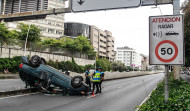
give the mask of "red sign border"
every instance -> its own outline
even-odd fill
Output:
[[[155,53],[157,58],[161,61],[166,63],[171,62],[176,59],[176,58],[178,54],[178,50],[177,45],[173,42],[169,40],[164,40],[160,42],[159,42],[155,49]],[[174,47],[175,51],[175,53],[173,57],[169,59],[164,59],[159,56],[158,51],[159,47],[163,44],[165,43],[168,43],[172,45]]]

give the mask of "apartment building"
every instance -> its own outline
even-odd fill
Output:
[[[114,45],[115,40],[114,39],[111,32],[107,30],[104,31],[95,26],[85,24],[81,23],[72,22],[68,22],[64,24],[65,26],[65,30],[64,28],[65,34],[65,36],[68,36],[74,38],[78,36],[82,35],[88,38],[90,41],[94,49],[97,53],[97,55],[101,58],[106,58],[110,60],[110,61],[114,61],[115,58]]]
[[[55,15],[46,15],[48,16],[44,19],[31,20],[23,21],[19,21],[26,24],[33,24],[37,26],[41,29],[41,33],[42,37],[54,38],[58,38],[64,35],[64,14],[59,14]],[[59,8],[64,8],[65,6],[65,1],[67,0],[48,0],[48,9]],[[8,22],[7,25],[10,29],[15,29],[17,26],[18,22]]]
[[[123,47],[118,47],[116,50],[116,60],[123,62],[125,65],[126,66],[130,66],[135,65],[133,66],[140,68],[140,70],[142,66],[141,61],[142,58],[140,54],[137,53],[134,49],[130,48],[127,46]]]

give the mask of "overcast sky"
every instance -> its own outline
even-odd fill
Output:
[[[128,46],[135,49],[138,53],[142,53],[146,55],[150,54],[149,53],[149,16],[161,15],[162,11],[162,15],[169,15],[173,14],[173,6],[171,5],[160,5],[161,12],[160,12],[159,8],[157,8],[154,6],[150,6],[135,8],[121,9],[117,10],[101,11],[90,12],[82,13],[71,13],[65,14],[65,21],[68,22],[76,22],[83,23],[91,25],[94,25],[103,30],[107,30],[111,31],[113,36],[115,39],[115,48],[118,47]],[[185,0],[180,0],[181,4]]]

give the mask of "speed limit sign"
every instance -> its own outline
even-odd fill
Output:
[[[173,15],[169,16],[153,16],[149,17],[149,26],[150,24],[149,39],[149,61],[150,65],[183,65],[184,63],[184,41],[183,22],[183,16],[181,15]]]

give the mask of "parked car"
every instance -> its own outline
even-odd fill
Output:
[[[54,87],[50,87],[52,86],[59,87],[63,93],[76,94],[87,94],[89,87],[83,82],[83,78],[80,76],[71,77],[54,68],[44,64],[47,62],[42,58],[36,55],[34,55],[28,61],[28,58],[23,56],[22,58],[22,62],[19,67],[19,73],[20,77],[26,84],[31,86],[34,87],[40,87],[45,90],[51,92]]]

